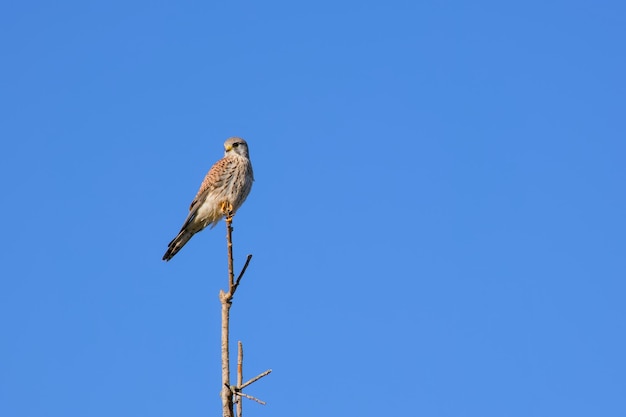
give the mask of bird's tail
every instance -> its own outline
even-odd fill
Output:
[[[169,243],[168,248],[164,255],[162,259],[168,261],[173,258],[184,245],[190,240],[194,233],[192,233],[184,229]]]

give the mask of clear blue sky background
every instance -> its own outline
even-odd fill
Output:
[[[626,416],[626,165],[626,6],[619,1],[433,2],[409,1],[43,2],[4,2],[0,11],[1,214],[0,268],[0,415],[10,417],[208,416],[220,414],[219,289],[226,285],[225,224],[196,236],[169,264],[160,261],[168,242],[177,233],[205,172],[222,155],[225,138],[238,134],[248,140],[257,181],[234,222],[237,270],[248,252],[255,255],[233,306],[233,339],[245,342],[247,378],[272,367],[274,372],[248,390],[269,404],[245,403],[248,416]]]

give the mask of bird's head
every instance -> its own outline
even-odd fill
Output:
[[[247,158],[249,157],[248,152],[248,148],[247,143],[244,139],[237,137],[228,138],[224,144],[225,152],[225,156],[236,154],[241,156]]]

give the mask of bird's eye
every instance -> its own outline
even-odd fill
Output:
[[[238,147],[239,145],[239,143],[235,143],[234,142],[233,147]]]

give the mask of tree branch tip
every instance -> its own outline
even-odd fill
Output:
[[[254,397],[239,391],[238,391],[234,393],[234,395],[239,396],[241,396],[257,402],[262,405],[266,405],[266,402],[263,401]]]
[[[269,369],[264,372],[254,377],[243,384],[239,387],[238,387],[240,390],[250,385],[260,379],[270,374],[272,371],[273,370]]]
[[[232,294],[233,296],[240,283],[242,278],[246,271],[252,258],[252,254],[248,254],[246,261],[242,269],[234,283],[232,289]]]

